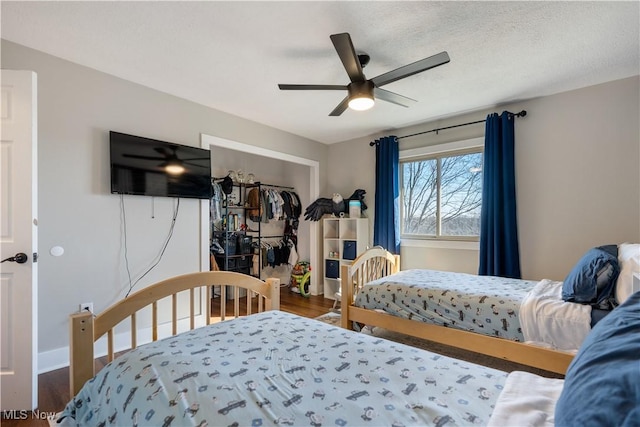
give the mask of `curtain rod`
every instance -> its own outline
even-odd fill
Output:
[[[399,139],[407,138],[420,135],[434,132],[438,133],[440,131],[464,126],[486,122],[486,118],[485,120],[481,120],[470,122],[455,125],[439,128],[417,133],[404,136],[396,137]],[[528,114],[526,110],[523,110],[517,113],[508,113],[515,117],[524,117]],[[368,145],[373,146],[377,143],[373,141]]]

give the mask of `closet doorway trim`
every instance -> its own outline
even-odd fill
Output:
[[[210,150],[212,146],[248,153],[256,155],[285,161],[309,167],[309,188],[307,190],[311,200],[316,200],[319,196],[319,161],[301,157],[278,151],[239,142],[201,133],[201,147]],[[205,200],[200,200],[200,267],[201,271],[206,271],[209,267],[209,203]],[[318,225],[315,221],[310,224],[310,232],[308,237],[310,246],[310,258],[313,265],[319,265],[320,260],[318,250]],[[314,295],[320,293],[320,286],[317,279],[312,281],[311,290]],[[297,191],[306,191],[301,188]]]

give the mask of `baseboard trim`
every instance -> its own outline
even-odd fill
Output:
[[[59,348],[38,353],[38,374],[42,374],[63,368],[69,367],[69,346],[65,346]],[[114,334],[114,349],[117,352],[129,349],[131,340],[129,331]],[[138,345],[145,344],[151,342],[152,329],[149,327],[137,330],[137,337]],[[95,343],[94,351],[97,358],[107,355],[107,346],[106,337],[103,337]],[[159,339],[173,335],[171,334],[171,323],[169,322],[164,324],[158,325],[158,333]],[[189,330],[189,318],[178,320],[178,332]],[[201,315],[195,317],[195,327],[200,327],[205,325],[205,316]]]

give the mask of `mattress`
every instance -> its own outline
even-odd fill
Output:
[[[114,360],[85,385],[66,407],[61,416],[65,425],[200,425],[339,425],[486,425],[506,380],[507,373],[439,355],[283,312],[270,311],[212,325],[139,347]]]
[[[378,309],[399,317],[508,339],[520,342],[525,341],[518,315],[521,303],[538,282],[525,280],[421,269],[410,269],[367,283],[356,296],[354,306],[373,310]]]

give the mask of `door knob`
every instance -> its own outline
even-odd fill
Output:
[[[28,256],[24,253],[17,253],[15,256],[7,258],[1,261],[0,262],[0,263],[4,263],[6,261],[20,263],[18,264],[26,263],[28,259]]]

